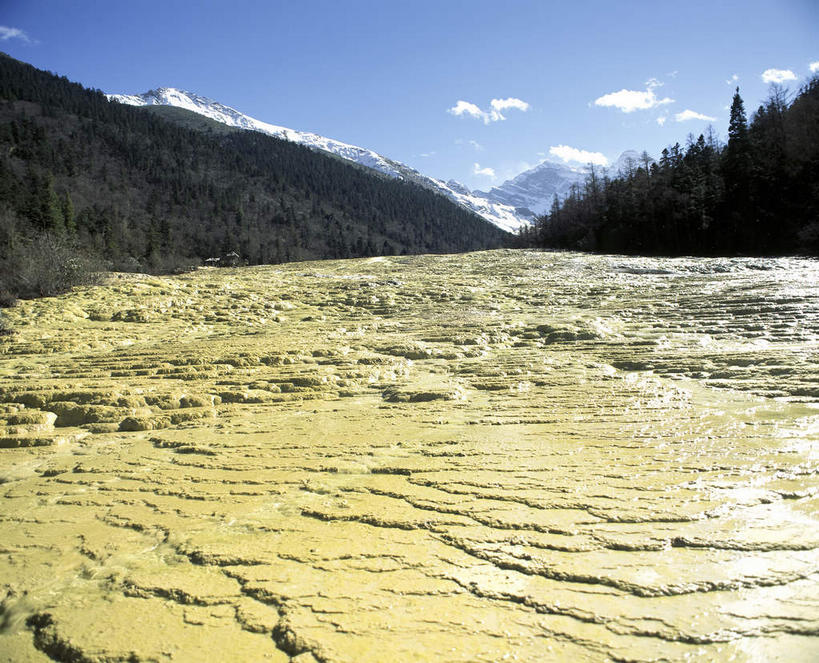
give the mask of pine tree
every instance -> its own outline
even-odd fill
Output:
[[[736,146],[747,142],[747,120],[744,108],[744,103],[739,93],[739,87],[737,87],[734,94],[730,111],[729,128],[728,132],[729,140],[729,147],[732,143]]]
[[[745,252],[756,243],[754,223],[749,220],[752,208],[750,181],[751,163],[747,121],[743,101],[737,88],[733,97],[730,113],[728,139],[722,162],[722,170],[725,183],[725,209],[722,214],[724,222],[718,232],[721,236],[716,240],[720,246],[730,246]]]

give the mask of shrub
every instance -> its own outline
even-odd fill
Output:
[[[0,291],[7,291],[13,297],[17,296],[27,298],[54,295],[69,291],[74,286],[94,283],[104,266],[101,261],[84,251],[73,241],[63,236],[46,233],[42,233],[27,241],[21,241],[13,254],[8,256],[0,268]]]

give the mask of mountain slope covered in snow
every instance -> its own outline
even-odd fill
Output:
[[[565,198],[574,184],[581,185],[586,177],[586,167],[571,167],[565,164],[548,160],[487,191],[471,190],[455,180],[444,181],[423,174],[407,165],[379,154],[372,150],[315,134],[268,123],[249,116],[235,109],[203,96],[169,87],[162,87],[139,95],[111,94],[107,98],[125,104],[139,106],[169,106],[189,110],[228,126],[260,132],[333,154],[389,176],[413,182],[447,197],[463,207],[481,216],[502,229],[513,232],[531,223],[535,217],[548,211],[555,196]],[[634,151],[626,151],[607,169],[611,177],[627,171],[640,161],[640,155]]]
[[[310,147],[328,152],[393,177],[411,181],[448,197],[463,207],[483,217],[504,230],[514,231],[528,222],[528,218],[517,211],[513,206],[475,194],[456,182],[446,182],[424,175],[404,164],[385,157],[371,150],[309,132],[300,131],[268,123],[248,116],[235,109],[205,97],[174,88],[164,87],[138,95],[113,94],[107,95],[109,99],[133,106],[172,106],[187,109],[229,126],[256,131]]]

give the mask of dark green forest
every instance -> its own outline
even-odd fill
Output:
[[[486,221],[423,187],[384,176],[327,154],[256,132],[231,130],[184,111],[155,112],[108,101],[104,94],[0,54],[0,302],[59,291],[76,281],[77,274],[97,268],[168,273],[235,251],[247,265],[297,260],[416,253],[458,252],[501,246],[510,236]]]
[[[610,178],[591,168],[584,185],[573,190],[564,201],[554,200],[551,210],[520,236],[523,245],[600,252],[653,255],[819,255],[819,76],[814,77],[790,100],[784,88],[773,86],[767,100],[755,111],[749,123],[738,88],[732,100],[727,144],[721,144],[712,131],[698,137],[690,136],[684,149],[679,143],[663,150],[658,163],[647,157],[619,177]]]

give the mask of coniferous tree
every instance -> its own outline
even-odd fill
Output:
[[[718,230],[722,232],[721,244],[734,244],[742,250],[747,248],[755,239],[756,224],[750,219],[752,208],[750,181],[751,161],[747,122],[743,101],[737,87],[733,97],[730,112],[727,147],[723,156],[722,167],[726,191],[723,214],[724,222]]]

